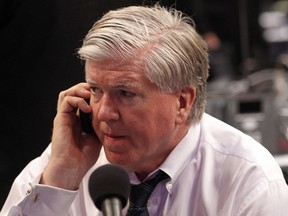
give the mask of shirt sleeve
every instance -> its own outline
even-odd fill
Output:
[[[30,216],[50,216],[69,215],[69,209],[77,193],[76,191],[71,191],[65,190],[58,188],[54,188],[49,186],[37,184],[38,185],[33,186],[31,190],[27,196],[16,206],[12,206],[8,215],[9,216],[29,215]]]
[[[45,185],[38,184],[44,169],[48,162],[50,156],[51,148],[50,144],[46,149],[41,156],[31,161],[16,178],[13,183],[11,189],[0,213],[0,216],[12,216],[27,215],[31,216],[38,215],[45,216],[68,215],[69,209],[73,201],[77,194],[77,191],[70,191],[66,190]]]

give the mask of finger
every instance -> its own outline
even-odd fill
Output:
[[[88,99],[89,97],[90,99],[90,89],[89,84],[85,83],[80,83],[70,88],[59,93],[57,107],[58,110],[59,108],[63,102],[65,98],[65,97],[70,96],[75,96]]]
[[[60,92],[59,96],[59,100],[62,101],[67,96],[76,96],[85,98],[89,98],[90,96],[90,88],[89,84],[85,83],[80,83],[76,85],[71,87],[68,89],[61,92]]]
[[[58,112],[67,113],[74,112],[78,110],[79,109],[86,113],[88,113],[92,111],[92,109],[88,103],[86,102],[84,98],[77,97],[73,96],[66,96],[63,100],[63,101],[58,108]]]

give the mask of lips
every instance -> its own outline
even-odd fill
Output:
[[[104,136],[107,137],[112,138],[116,138],[114,139],[124,137],[123,135],[110,134],[104,133]]]
[[[103,138],[102,142],[108,144],[108,143],[116,145],[116,144],[120,144],[120,141],[123,145],[123,140],[128,137],[127,136],[123,134],[125,133],[121,133],[120,129],[113,129],[113,130],[109,127],[105,126],[107,125],[102,125],[102,127],[100,127],[100,131],[99,137],[101,137]]]
[[[107,151],[111,152],[110,153],[114,152],[112,153],[122,154],[122,153],[127,151],[127,139],[126,141],[125,136],[115,135],[104,135],[104,137],[103,144]]]
[[[112,141],[117,141],[121,140],[126,136],[118,135],[113,135],[109,134],[108,136],[108,134],[104,134],[104,139],[111,142]]]

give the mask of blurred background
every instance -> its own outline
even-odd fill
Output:
[[[83,64],[76,56],[77,49],[81,46],[82,40],[95,21],[110,9],[131,5],[153,4],[157,1],[133,0],[44,0],[40,1],[28,0],[0,0],[0,45],[1,98],[0,161],[0,208],[2,207],[14,179],[29,161],[40,155],[50,141],[53,119],[56,112],[56,105],[58,92],[84,80]],[[173,6],[189,15],[195,20],[197,29],[203,36],[208,43],[210,52],[211,74],[209,80],[207,112],[217,117],[249,134],[264,145],[275,157],[281,166],[285,175],[288,167],[288,103],[288,24],[287,20],[288,8],[288,1],[264,0],[163,0],[159,3],[165,6]]]

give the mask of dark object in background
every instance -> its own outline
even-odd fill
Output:
[[[285,180],[288,186],[288,167],[282,167],[282,170]]]

